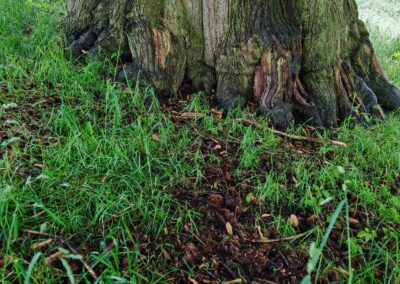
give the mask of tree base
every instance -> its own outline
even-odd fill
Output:
[[[218,2],[190,0],[177,4],[160,4],[158,0],[134,3],[124,0],[111,1],[99,0],[70,0],[68,4],[67,34],[71,42],[69,50],[73,56],[79,56],[83,50],[95,55],[99,50],[111,54],[120,51],[130,62],[118,76],[119,80],[136,80],[139,73],[161,93],[169,93],[187,81],[209,94],[215,88],[220,105],[226,109],[254,98],[258,103],[262,112],[270,115],[278,128],[286,128],[298,121],[307,121],[319,126],[334,127],[342,120],[350,116],[362,118],[364,112],[384,119],[384,112],[400,108],[400,90],[387,80],[372,47],[364,24],[358,20],[357,7],[354,0],[323,1],[317,3],[307,0],[290,0],[282,2],[275,0],[248,2],[222,1]]]

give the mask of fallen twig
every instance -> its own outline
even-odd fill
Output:
[[[321,139],[313,137],[309,137],[289,134],[281,131],[270,128],[266,128],[271,131],[276,135],[282,137],[296,140],[305,141],[316,143],[328,143],[335,146],[342,147],[347,147],[347,144],[343,142],[330,139]],[[234,119],[229,121],[236,123],[241,123],[245,125],[246,126],[252,126],[256,128],[260,128],[264,127],[260,124],[256,122],[246,119]]]
[[[58,259],[56,258],[62,257],[65,255],[60,251],[58,251],[54,253],[48,257],[45,258],[45,261],[46,265],[51,265]]]
[[[98,278],[98,277],[96,273],[91,267],[84,259],[83,257],[78,260],[85,266],[85,267],[93,278],[97,280]],[[68,248],[75,254],[77,255],[81,255],[77,249],[71,245],[67,243]]]
[[[68,239],[64,239],[60,236],[31,230],[24,230],[24,232],[30,234],[34,235],[50,237],[50,236],[55,238],[58,239],[60,244],[65,244],[73,253],[77,255],[81,255],[77,249],[70,244],[68,243]],[[78,260],[83,264],[90,274],[94,279],[98,279],[98,277],[96,273],[84,259],[82,256],[82,258]],[[60,252],[56,252],[45,259],[46,264],[52,264],[55,260],[56,258],[61,257],[64,255]],[[30,248],[32,249],[37,249],[43,247],[52,243],[54,239],[50,239],[43,242],[35,244]]]
[[[30,230],[23,230],[24,233],[32,235],[36,235],[46,237],[58,237],[57,235],[46,233],[38,231]]]
[[[62,243],[63,243],[67,242],[84,232],[89,230],[90,229],[97,228],[101,226],[103,226],[110,222],[116,218],[120,216],[119,214],[118,216],[114,216],[109,218],[103,222],[95,224],[91,225],[93,224],[87,226],[79,231],[76,232],[65,239],[60,241]]]
[[[191,230],[190,229],[188,225],[185,225],[184,228],[186,230],[192,234],[203,246],[206,246],[204,242]]]
[[[205,116],[205,114],[201,113],[190,112],[186,112],[184,113],[183,113],[179,116],[182,118],[200,118]]]
[[[34,243],[31,247],[32,250],[35,250],[40,249],[46,246],[51,244],[53,241],[53,239],[49,239],[38,243]]]
[[[290,241],[298,239],[310,233],[308,232],[306,232],[304,233],[289,237],[274,239],[268,239],[254,240],[251,242],[264,243],[275,243],[279,242]]]
[[[282,137],[295,140],[304,141],[323,144],[324,143],[328,143],[334,146],[342,147],[346,148],[347,144],[343,142],[330,139],[321,139],[313,137],[309,137],[297,135],[289,134],[285,132],[277,130],[270,128],[266,128],[272,132],[276,135]],[[180,119],[197,118],[201,118],[208,117],[207,115],[200,113],[191,113],[185,112],[187,113],[182,113],[178,115],[172,115],[171,117]],[[262,128],[263,126],[256,122],[246,119],[233,119],[229,122],[237,123],[241,123],[246,126],[252,126],[256,128]]]

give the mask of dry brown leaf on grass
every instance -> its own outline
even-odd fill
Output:
[[[228,234],[229,235],[233,235],[233,229],[232,225],[228,222],[226,224],[226,230]]]
[[[218,119],[222,119],[223,115],[222,111],[220,111],[217,109],[214,108],[210,111],[215,114]]]
[[[195,284],[199,284],[199,282],[194,279],[193,278],[189,276],[188,279],[190,282],[190,283]]]
[[[293,214],[289,217],[289,220],[290,224],[294,227],[298,227],[299,225],[299,220],[297,216]]]
[[[37,163],[33,165],[35,166],[34,167],[42,169],[46,168],[45,167],[45,165],[44,165]]]
[[[215,150],[221,150],[222,148],[222,146],[218,144],[219,145],[217,145],[212,149]]]
[[[260,225],[259,226],[258,224],[257,229],[260,239],[265,239],[264,235],[263,234],[262,229]]]
[[[8,255],[4,256],[4,257],[0,259],[0,267],[3,267],[4,263],[9,262],[13,261],[12,260],[12,256]]]
[[[359,220],[358,220],[354,218],[349,217],[349,224],[352,225],[356,225],[360,223]]]

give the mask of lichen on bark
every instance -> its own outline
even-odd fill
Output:
[[[95,54],[99,50],[110,54],[121,50],[128,62],[120,77],[130,79],[135,78],[140,71],[158,92],[168,93],[177,88],[185,81],[189,81],[197,88],[210,92],[215,87],[219,103],[226,108],[254,99],[259,103],[260,110],[271,115],[276,125],[284,128],[296,121],[310,121],[319,126],[333,127],[341,120],[349,116],[359,117],[362,112],[384,117],[384,110],[393,110],[400,107],[400,91],[387,80],[375,54],[364,24],[358,18],[356,0],[255,0],[251,1],[233,0],[87,0],[69,0],[67,5],[66,32],[71,43],[70,50],[73,55],[79,55],[83,49]]]

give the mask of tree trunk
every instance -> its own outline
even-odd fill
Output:
[[[393,110],[400,107],[400,91],[388,81],[373,50],[365,24],[358,19],[356,0],[217,0],[69,0],[67,7],[66,31],[71,44],[71,52],[76,56],[83,50],[95,53],[99,50],[110,54],[121,51],[127,63],[122,75],[129,79],[136,78],[139,70],[158,92],[167,93],[180,87],[184,81],[189,81],[197,88],[210,92],[216,86],[218,100],[223,107],[230,107],[253,99],[257,101],[262,111],[271,114],[277,126],[285,128],[295,121],[311,121],[318,126],[334,127],[341,120],[349,116],[359,117],[362,112],[384,117],[384,110]]]

